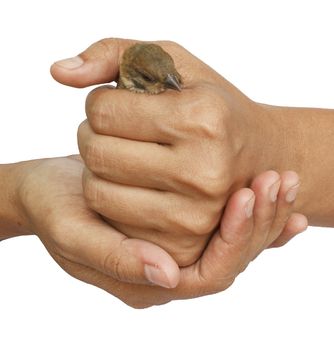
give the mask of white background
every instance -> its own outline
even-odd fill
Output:
[[[240,1],[131,1],[127,0],[111,1],[37,1],[11,0],[0,3],[0,119],[0,163],[12,162],[26,159],[64,155],[77,152],[76,139],[76,128],[84,116],[84,99],[89,89],[76,90],[56,84],[49,74],[49,66],[55,60],[75,55],[95,41],[107,36],[135,38],[144,40],[169,39],[179,42],[213,67],[254,100],[272,104],[334,108],[334,47],[333,43],[334,27],[332,1]],[[217,295],[188,301],[180,301],[144,310],[131,309],[105,292],[71,278],[56,265],[36,237],[23,237],[5,241],[0,244],[0,350],[35,349],[228,349],[334,349],[333,320],[334,316],[333,257],[334,229],[311,228],[283,248],[265,252],[241,275],[230,289]]]

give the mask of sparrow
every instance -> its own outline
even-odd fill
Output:
[[[117,84],[117,88],[122,89],[127,89],[134,92],[154,94],[158,94],[168,89],[173,89],[181,92],[181,77],[175,67],[172,57],[158,45],[154,44],[139,43],[129,47],[124,52],[121,59],[119,71],[119,76]]]

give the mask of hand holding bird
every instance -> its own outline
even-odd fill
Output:
[[[261,107],[250,100],[232,85],[210,68],[179,45],[169,42],[159,42],[155,45],[138,43],[131,41],[120,41],[117,49],[107,51],[109,55],[115,53],[115,57],[101,63],[101,68],[109,69],[108,79],[119,81],[120,90],[101,87],[88,94],[86,104],[87,120],[80,126],[78,134],[79,148],[87,167],[83,181],[87,201],[93,209],[108,219],[113,226],[129,237],[139,238],[153,242],[166,250],[180,266],[187,266],[198,260],[218,226],[225,203],[232,192],[248,184],[254,175],[267,169],[268,159],[254,159],[254,154],[261,154],[261,150],[267,147],[267,138],[258,138],[255,144],[251,139],[257,132]],[[164,90],[164,83],[170,74],[184,87],[182,92],[155,94]],[[97,44],[83,53],[83,57],[96,57],[96,50],[109,46],[107,41],[101,46]],[[151,92],[151,94],[139,94],[129,93],[123,88],[143,92]],[[120,67],[110,68],[110,61],[120,62]],[[268,122],[265,118],[260,124],[264,128]],[[116,44],[111,39],[111,46]]]
[[[264,108],[249,99],[217,73],[179,45],[171,42],[156,43],[172,57],[180,76],[170,70],[159,78],[143,77],[151,73],[151,63],[132,64],[120,75],[118,63],[121,62],[121,69],[134,59],[122,60],[136,43],[130,40],[106,39],[91,46],[77,58],[72,59],[66,72],[58,65],[51,70],[58,81],[68,85],[80,87],[119,80],[119,89],[103,86],[91,91],[86,100],[87,121],[82,122],[78,133],[79,149],[86,166],[83,178],[84,195],[90,208],[108,219],[116,230],[130,238],[124,241],[124,256],[118,256],[120,262],[116,264],[117,280],[121,282],[133,265],[134,257],[141,259],[143,275],[148,256],[157,258],[153,274],[155,284],[174,288],[180,278],[178,286],[171,290],[137,286],[142,293],[140,300],[133,293],[133,285],[122,286],[109,280],[108,275],[103,281],[102,288],[113,290],[124,300],[135,300],[137,306],[165,302],[172,299],[187,298],[224,290],[248,263],[279,236],[293,206],[284,202],[283,195],[287,190],[286,184],[276,203],[268,202],[267,192],[280,175],[271,173],[265,175],[266,182],[253,187],[264,207],[255,206],[256,221],[246,220],[247,229],[233,226],[233,220],[226,219],[219,231],[219,225],[222,212],[230,195],[243,186],[248,186],[254,175],[260,173],[274,162],[275,150],[280,141],[272,127],[270,118],[264,118]],[[230,200],[227,212],[234,213],[234,224],[245,223],[245,218],[251,218],[254,198],[249,198],[250,189],[238,193],[238,201]],[[182,93],[158,93],[166,90],[166,78],[169,74],[175,75],[176,85],[182,84]],[[173,257],[179,266],[183,266],[178,277],[166,255],[157,254],[157,246],[161,247]],[[290,168],[283,158],[276,158],[277,168]],[[127,87],[132,90],[151,94],[134,94],[123,90]],[[284,183],[291,185],[291,177],[285,175]],[[151,242],[155,245],[144,249],[143,242]],[[293,231],[288,231],[283,241],[287,241]]]

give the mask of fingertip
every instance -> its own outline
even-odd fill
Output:
[[[164,250],[158,246],[152,243],[135,239],[131,239],[132,244],[136,245],[136,249],[140,260],[142,261],[144,273],[145,276],[149,282],[162,287],[167,288],[175,288],[178,284],[180,280],[180,268],[172,257]]]
[[[276,248],[281,247],[287,243],[293,238],[306,230],[308,226],[308,222],[307,218],[303,214],[297,213],[293,213],[289,218],[282,233],[280,235],[275,241],[270,244],[269,248]]]
[[[171,288],[175,288],[179,282],[179,278],[175,278],[175,273],[168,273],[166,267],[162,267],[155,265],[151,265],[145,264],[144,267],[144,273],[148,281],[154,285],[160,286],[161,287],[170,289]]]
[[[267,187],[279,182],[280,178],[280,177],[279,173],[273,170],[268,170],[256,176],[254,180],[252,182],[251,187],[254,191],[256,193],[263,193],[267,188]]]
[[[227,206],[238,205],[242,205],[242,203],[246,203],[248,201],[253,197],[254,197],[254,192],[252,189],[248,188],[243,188],[233,193],[229,199]]]
[[[116,79],[118,72],[118,65],[111,64],[108,60],[102,59],[82,60],[83,64],[77,66],[69,64],[64,64],[65,60],[58,61],[53,64],[50,69],[50,73],[55,80],[64,85],[80,88],[82,88],[97,84],[108,83]]]
[[[119,64],[120,58],[126,47],[136,42],[132,40],[111,38],[108,38],[97,41],[77,56],[56,62],[51,66],[50,71],[53,78],[60,83],[66,85],[74,87],[81,88],[97,84],[108,83],[115,80],[118,76]]]
[[[296,234],[300,233],[306,230],[308,226],[308,220],[306,216],[302,214],[298,213],[293,213],[290,217],[286,225],[286,228],[284,228],[290,232],[296,232]]]
[[[174,260],[173,259],[173,263],[170,262],[169,264],[164,266],[164,271],[165,271],[167,276],[168,284],[167,288],[176,288],[180,281],[180,269]]]
[[[300,217],[299,221],[301,230],[304,231],[308,228],[309,224],[307,217],[304,215],[300,214],[299,213]]]
[[[233,194],[228,201],[225,210],[224,214],[222,218],[220,230],[221,237],[228,243],[235,243],[247,239],[248,235],[251,231],[251,228],[253,223],[252,219],[255,201],[255,194],[251,189],[247,188],[243,188]]]
[[[81,56],[80,58],[80,55],[69,58],[65,59],[64,59],[54,62],[54,66],[55,65],[64,69],[69,70],[73,70],[78,68],[82,66],[85,62]]]
[[[249,198],[244,206],[244,210],[246,215],[246,218],[249,219],[253,216],[254,207],[255,203],[255,195],[253,195],[250,197]]]
[[[253,190],[249,188],[242,188],[231,195],[226,205],[225,212],[223,219],[227,214],[227,216],[242,215],[246,214],[246,217],[249,218],[252,216],[255,199],[255,195]]]
[[[281,174],[282,180],[283,180],[291,185],[294,185],[300,181],[299,175],[294,171],[288,170],[289,171],[285,171]]]

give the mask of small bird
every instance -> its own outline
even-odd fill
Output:
[[[117,84],[117,88],[122,89],[128,89],[128,90],[141,93],[158,94],[168,89],[172,89],[181,91],[181,85],[182,83],[180,74],[176,70],[172,57],[158,45],[154,44],[148,44],[138,43],[126,49],[121,59],[119,74],[119,78]]]

